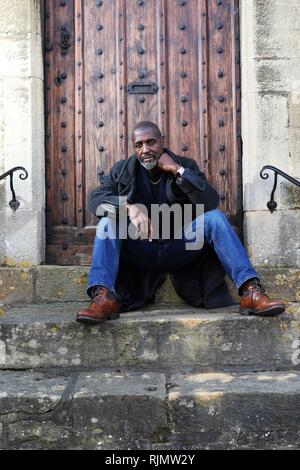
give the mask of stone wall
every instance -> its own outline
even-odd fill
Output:
[[[29,173],[29,178],[25,181],[20,181],[18,173],[15,174],[14,183],[17,198],[21,204],[17,211],[13,212],[8,205],[11,198],[8,179],[0,182],[0,264],[25,266],[42,263],[44,256],[44,238],[45,234],[44,209],[45,190],[44,185],[44,127],[43,104],[43,79],[41,27],[40,0],[7,0],[0,3],[0,174],[16,166],[24,166]]]
[[[242,126],[243,148],[243,176],[245,223],[244,227],[245,241],[252,260],[256,265],[273,265],[300,266],[300,189],[279,177],[275,199],[278,204],[277,210],[271,215],[266,206],[270,198],[274,178],[272,171],[268,180],[262,180],[259,175],[261,168],[268,164],[276,166],[292,176],[300,179],[300,0],[240,0],[241,16],[241,56],[242,78]]]

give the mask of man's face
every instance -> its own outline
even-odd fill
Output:
[[[163,152],[163,143],[162,139],[158,136],[154,128],[148,127],[136,129],[133,134],[133,145],[136,157],[140,162],[148,171],[156,167],[159,158]]]

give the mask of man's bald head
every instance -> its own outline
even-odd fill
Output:
[[[132,139],[134,142],[134,138],[136,131],[140,130],[151,129],[155,132],[156,137],[160,140],[163,140],[163,137],[161,132],[158,126],[154,123],[150,121],[142,121],[135,126],[132,133]]]

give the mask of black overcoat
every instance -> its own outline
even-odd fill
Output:
[[[232,301],[225,280],[225,272],[216,254],[211,246],[205,244],[205,248],[197,258],[188,265],[170,272],[172,282],[177,293],[190,304],[196,307],[214,308],[232,305]],[[121,261],[115,285],[120,312],[136,310],[145,304],[154,302],[155,291],[164,281],[167,273],[156,269],[137,269],[131,265]],[[184,177],[175,178],[170,172],[167,176],[166,187],[166,194],[169,204],[178,203],[182,205],[187,204],[204,204],[205,212],[217,208],[219,201],[218,193],[208,182],[203,172],[201,172],[193,159],[176,155],[168,149],[164,149],[173,159],[176,163],[193,173],[193,183]],[[120,161],[113,165],[108,175],[100,176],[100,186],[89,194],[89,208],[95,215],[99,204],[108,203],[118,207],[119,196],[126,196],[129,203],[135,203],[135,190],[136,186],[135,175],[136,165],[140,164],[135,156],[131,156],[129,159]]]

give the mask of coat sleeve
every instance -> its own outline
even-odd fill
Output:
[[[208,182],[204,173],[201,172],[196,162],[189,158],[182,177],[178,177],[172,181],[172,182],[168,196],[172,203],[182,201],[187,199],[194,204],[204,204],[204,208],[205,212],[217,208],[219,201],[219,196],[217,192]]]
[[[116,178],[120,171],[116,168],[117,164],[116,166],[112,167],[108,175],[104,175],[100,177],[100,186],[95,189],[89,194],[88,199],[88,207],[90,211],[96,215],[97,210],[99,206],[103,203],[107,203],[112,205],[118,208],[120,198],[118,194],[118,189],[116,181]]]

